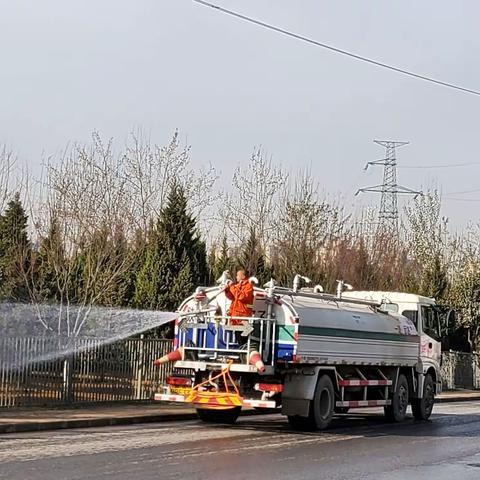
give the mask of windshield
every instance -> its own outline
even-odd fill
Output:
[[[418,311],[414,310],[405,310],[402,312],[402,316],[403,315],[412,321],[417,329],[418,329]]]

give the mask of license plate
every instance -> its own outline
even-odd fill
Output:
[[[176,386],[172,386],[170,387],[170,391],[172,394],[181,395],[187,395],[191,392],[191,388],[189,387]]]

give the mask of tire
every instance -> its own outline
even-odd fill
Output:
[[[238,418],[242,407],[235,407],[228,409],[223,410],[211,409],[197,409],[197,414],[200,419],[204,422],[208,423],[229,424],[234,424]]]
[[[316,386],[313,400],[310,401],[309,412],[309,417],[304,417],[296,415],[292,416],[288,416],[288,420],[291,427],[296,430],[305,431],[323,430],[327,428],[331,421],[334,413],[335,397],[333,383],[328,375],[322,375],[319,379]]]
[[[339,414],[347,414],[349,412],[350,408],[348,407],[334,407],[334,413]]]
[[[412,411],[413,415],[416,420],[421,420],[423,421],[428,420],[431,415],[433,409],[435,398],[435,392],[433,379],[431,375],[427,374],[424,380],[422,398],[417,398],[413,399],[411,403]]]
[[[317,382],[314,398],[311,404],[311,410],[314,423],[317,429],[322,430],[328,427],[332,419],[334,413],[335,401],[334,387],[332,381],[328,375],[322,375]]]
[[[398,423],[405,420],[409,399],[409,395],[408,382],[404,374],[400,374],[398,378],[396,388],[391,399],[392,403],[384,409],[386,418],[390,421]]]

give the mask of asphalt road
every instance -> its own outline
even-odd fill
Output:
[[[195,421],[137,426],[70,430],[35,433],[0,435],[0,479],[17,480],[57,480],[104,479],[127,480],[174,479],[190,480],[287,479],[337,480],[341,479],[396,480],[433,478],[437,480],[478,480],[480,476],[480,402],[437,404],[432,421],[423,423],[411,420],[399,425],[387,424],[379,410],[361,411],[335,419],[332,426],[327,432],[313,433],[298,433],[290,430],[285,418],[278,415],[242,417],[234,427],[212,426]]]

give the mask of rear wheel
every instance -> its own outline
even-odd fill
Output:
[[[317,429],[322,430],[328,427],[332,419],[334,413],[335,401],[334,387],[331,378],[327,375],[322,375],[317,384],[314,397],[311,406],[314,421]]]
[[[433,377],[428,373],[425,377],[424,381],[422,398],[417,398],[413,399],[411,405],[414,418],[418,420],[428,420],[432,412],[435,398],[434,386]]]
[[[408,405],[409,398],[408,383],[404,374],[400,374],[398,378],[396,388],[391,399],[391,405],[385,407],[385,415],[388,420],[392,422],[401,422],[405,419]]]
[[[216,409],[202,409],[198,408],[197,413],[198,417],[203,421],[209,423],[230,424],[234,424],[238,418],[242,407],[233,407],[235,408],[218,410]]]
[[[335,400],[334,389],[332,381],[328,375],[322,375],[317,382],[313,400],[310,401],[308,417],[296,416],[288,416],[288,420],[291,427],[297,430],[305,431],[322,430],[328,427],[333,417]]]

